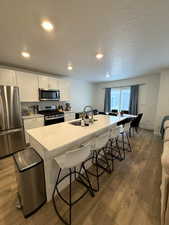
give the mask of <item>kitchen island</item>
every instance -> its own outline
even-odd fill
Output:
[[[71,124],[71,122],[66,122],[58,124],[37,128],[26,131],[30,138],[30,144],[40,155],[43,158],[44,162],[45,175],[46,185],[47,200],[50,201],[52,197],[52,193],[54,188],[59,167],[53,158],[63,153],[72,149],[72,148],[76,148],[81,144],[89,140],[93,137],[109,129],[113,126],[116,126],[117,123],[131,116],[129,115],[123,116],[123,117],[103,115],[94,116],[95,122],[89,126],[84,127]],[[68,184],[64,183],[61,188],[63,188]]]

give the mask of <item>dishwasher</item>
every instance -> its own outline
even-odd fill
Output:
[[[15,164],[16,172],[16,178],[18,189],[18,196],[19,205],[23,212],[23,214],[25,218],[29,216],[35,212],[40,208],[41,208],[46,201],[46,194],[45,181],[44,168],[44,164],[43,160],[37,152],[31,147],[30,147],[14,154],[13,156]]]

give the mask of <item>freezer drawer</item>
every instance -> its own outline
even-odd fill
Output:
[[[8,140],[8,136],[6,135],[0,135],[0,158],[2,158],[6,156],[11,154],[9,150]]]
[[[1,132],[0,133],[0,158],[2,158],[12,154],[18,151],[23,149],[25,146],[26,145],[24,132],[23,129],[14,129],[16,130],[12,130]]]

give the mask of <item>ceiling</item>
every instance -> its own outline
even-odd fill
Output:
[[[169,67],[169,1],[163,0],[30,0],[26,1],[20,0],[0,0],[0,63],[6,65],[10,65],[48,73],[72,76],[72,77],[91,81],[99,81],[116,80],[143,75],[157,73],[162,69]],[[43,19],[49,19],[54,25],[54,31],[50,32],[45,32],[40,25]],[[96,60],[95,54],[100,50],[104,53],[104,58],[100,61]],[[23,50],[28,51],[31,55],[31,59],[25,59],[20,55]],[[72,71],[67,70],[68,61],[72,63],[73,67]],[[104,77],[108,71],[112,76],[109,78]]]

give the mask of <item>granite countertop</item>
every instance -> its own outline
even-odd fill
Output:
[[[109,116],[105,115],[98,115],[93,117],[98,121],[95,121],[92,125],[84,127],[79,126],[75,126],[67,122],[42,127],[29,130],[27,132],[30,136],[35,141],[42,146],[44,150],[45,150],[49,153],[55,152],[56,154],[56,150],[60,152],[58,154],[60,154],[64,148],[71,146],[73,144],[77,144],[78,141],[83,141],[85,137],[86,138],[90,138],[92,135],[96,135],[97,132],[100,132],[107,128],[117,124],[117,122],[124,120],[126,117]]]
[[[30,114],[32,115],[22,116],[23,119],[30,119],[35,118],[44,117],[44,115],[40,114]]]

